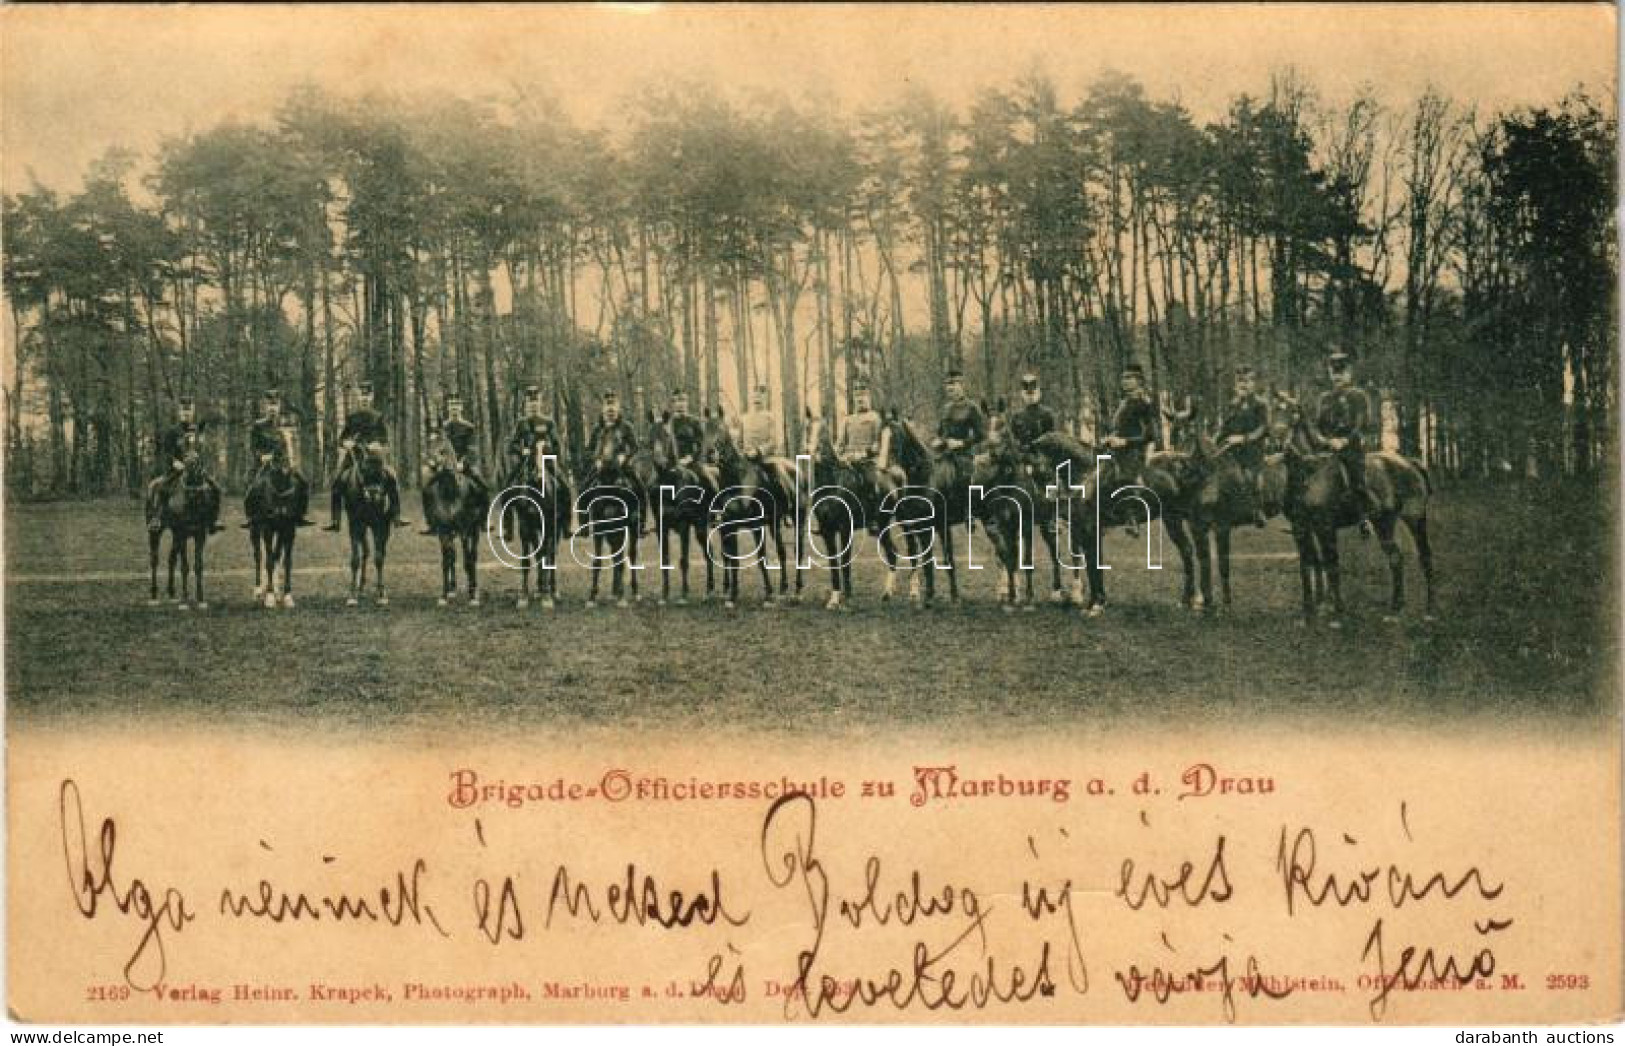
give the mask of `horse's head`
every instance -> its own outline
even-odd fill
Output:
[[[1278,407],[1277,422],[1285,428],[1283,447],[1289,458],[1302,458],[1312,456],[1317,450],[1315,437],[1310,430],[1306,412],[1297,397],[1278,391],[1276,397]]]
[[[1284,507],[1289,487],[1290,473],[1285,451],[1267,454],[1264,458],[1259,479],[1259,506],[1267,517],[1281,513]]]
[[[651,457],[656,467],[663,472],[676,469],[678,457],[672,415],[668,412],[664,412],[651,421],[649,445]]]
[[[1001,410],[988,413],[983,441],[977,451],[974,459],[979,470],[986,470],[992,477],[1010,477],[1019,470],[1021,455],[1005,415]]]

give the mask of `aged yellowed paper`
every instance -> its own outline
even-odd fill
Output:
[[[354,7],[39,7],[0,14],[4,292],[7,1004],[14,1020],[47,1024],[466,1023],[1542,1024],[1617,1021],[1622,1002],[1615,10],[1592,5]]]

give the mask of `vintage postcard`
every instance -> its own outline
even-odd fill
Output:
[[[7,1008],[32,1024],[828,1023],[1522,1025],[1615,1022],[1622,1010],[1616,9],[1601,5],[36,7],[1,12]]]

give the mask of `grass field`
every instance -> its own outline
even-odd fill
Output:
[[[296,609],[267,610],[250,604],[251,561],[235,498],[228,503],[228,531],[210,544],[208,611],[147,607],[145,537],[136,505],[121,501],[11,505],[6,514],[6,673],[11,715],[26,721],[156,715],[270,727],[322,723],[337,728],[523,724],[548,730],[592,723],[804,731],[920,723],[989,731],[1095,720],[1163,722],[1314,715],[1419,719],[1488,715],[1575,716],[1613,707],[1616,654],[1612,507],[1593,491],[1501,487],[1445,490],[1435,499],[1433,528],[1439,576],[1440,620],[1421,621],[1419,576],[1409,558],[1412,603],[1397,626],[1381,622],[1388,574],[1376,542],[1345,536],[1346,628],[1299,628],[1297,570],[1283,526],[1237,532],[1234,611],[1200,616],[1179,608],[1176,554],[1160,573],[1136,564],[1137,544],[1120,534],[1107,543],[1111,608],[1098,620],[1043,605],[1035,613],[1005,614],[995,601],[995,571],[966,574],[964,603],[924,611],[879,601],[881,565],[867,548],[857,561],[857,604],[845,615],[823,611],[826,576],[807,574],[809,600],[764,610],[754,574],[743,606],[655,607],[659,579],[648,569],[641,606],[583,608],[587,577],[572,565],[563,570],[559,610],[514,609],[518,576],[485,558],[483,607],[437,608],[438,564],[433,541],[403,529],[390,550],[390,607],[344,608],[346,543],[338,536],[306,529],[297,546]]]

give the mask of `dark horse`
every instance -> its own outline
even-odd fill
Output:
[[[783,597],[788,594],[789,574],[796,566],[786,560],[782,524],[787,518],[796,523],[794,491],[784,490],[761,461],[743,453],[723,426],[715,425],[712,437],[718,460],[722,490],[721,518],[713,524],[722,544],[724,605],[731,610],[739,601],[739,573],[743,561],[755,555],[764,586],[764,606],[775,606],[766,552],[769,533],[777,553],[779,574],[778,596]],[[755,547],[748,553],[740,553],[739,538],[747,534],[755,536]],[[797,570],[797,591],[799,595],[802,580]]]
[[[896,571],[900,565],[909,569],[910,598],[922,606],[918,567],[931,567],[937,516],[929,491],[934,464],[932,453],[907,420],[892,409],[883,422],[880,466],[878,472],[885,487],[877,501],[881,511],[882,556],[888,569],[882,600],[889,600],[895,593]],[[894,528],[901,531],[906,555],[900,559],[896,554],[896,539],[892,532]],[[926,591],[934,596],[934,571],[926,569]]]
[[[1187,525],[1199,568],[1199,598],[1191,605],[1211,610],[1231,607],[1231,533],[1235,528],[1256,525],[1260,514],[1265,519],[1281,513],[1284,488],[1284,466],[1277,455],[1265,459],[1257,484],[1251,481],[1241,463],[1242,446],[1234,443],[1216,443],[1199,423],[1196,409],[1190,405],[1171,415],[1175,447],[1189,459],[1192,482],[1183,514],[1165,518],[1165,526]],[[1212,580],[1215,559],[1220,583],[1221,603],[1215,603]]]
[[[987,436],[973,466],[973,482],[983,489],[979,518],[993,546],[1004,576],[1004,592],[1000,595],[1008,612],[1016,609],[1033,610],[1034,567],[1031,562],[1035,530],[1043,535],[1052,567],[1052,602],[1061,603],[1067,598],[1062,584],[1060,538],[1056,528],[1056,503],[1047,489],[1057,481],[1052,473],[1041,472],[1042,460],[1023,453],[1016,444],[1002,410],[989,415]],[[1024,599],[1018,597],[1016,575],[1023,577]]]
[[[292,583],[293,551],[299,525],[307,510],[309,497],[308,485],[290,466],[286,450],[256,472],[246,492],[244,504],[255,567],[254,598],[268,608],[275,608],[279,602],[275,579],[277,567],[281,565],[283,578],[280,602],[286,608],[293,608]]]
[[[1315,618],[1319,604],[1329,598],[1332,605],[1331,627],[1339,627],[1343,609],[1337,530],[1358,525],[1367,517],[1375,528],[1390,567],[1391,591],[1386,621],[1396,621],[1404,603],[1404,562],[1396,540],[1397,523],[1403,521],[1412,536],[1423,575],[1425,588],[1425,620],[1432,621],[1436,614],[1433,562],[1427,524],[1427,508],[1432,491],[1429,473],[1421,464],[1391,451],[1365,453],[1365,483],[1374,508],[1365,514],[1354,493],[1344,465],[1335,453],[1326,452],[1324,440],[1309,422],[1295,399],[1278,393],[1290,429],[1284,458],[1288,472],[1284,510],[1298,548],[1305,624]]]
[[[498,514],[509,514],[517,520],[520,551],[517,557],[522,586],[515,603],[518,609],[527,609],[531,598],[531,572],[533,565],[536,572],[536,591],[544,609],[554,610],[557,597],[558,547],[573,523],[572,486],[557,459],[558,448],[539,440],[521,466],[516,485],[500,495]]]
[[[631,602],[638,602],[639,545],[646,508],[641,485],[633,460],[621,460],[608,450],[601,450],[594,458],[591,473],[595,482],[583,492],[582,498],[593,543],[590,592],[585,606],[596,607],[602,570],[607,562],[612,563],[612,594],[621,608],[630,605],[625,593],[625,578],[630,577]]]
[[[189,609],[188,598],[193,598],[198,609],[207,609],[204,593],[204,551],[208,535],[218,518],[220,506],[218,490],[206,479],[196,450],[189,450],[181,474],[173,479],[168,493],[159,508],[160,529],[148,530],[151,579],[149,605],[158,605],[158,563],[163,532],[167,530],[172,535],[168,563],[168,596],[182,610]],[[177,564],[181,574],[181,593],[177,599],[175,581]],[[189,572],[195,572],[195,590],[190,582]]]
[[[826,604],[826,609],[839,610],[853,597],[852,568],[857,532],[865,518],[865,509],[858,492],[864,484],[858,468],[842,460],[836,450],[826,420],[809,413],[804,434],[804,452],[812,461],[811,489],[803,491],[803,504],[807,506],[806,518],[796,521],[799,531],[797,545],[803,540],[810,540],[812,526],[816,526],[830,573],[831,591]],[[890,536],[885,528],[877,526],[884,555],[890,561]]]
[[[457,596],[457,553],[460,545],[470,607],[480,605],[477,574],[479,540],[484,528],[489,504],[489,496],[459,464],[455,453],[448,443],[438,449],[422,488],[424,515],[427,527],[439,542],[442,572],[442,593],[436,603],[442,607]]]
[[[357,606],[367,582],[367,561],[370,554],[375,570],[375,604],[386,607],[390,602],[384,586],[384,565],[388,543],[393,527],[389,514],[389,501],[383,461],[380,454],[353,447],[346,452],[352,456],[352,467],[347,469],[340,490],[350,541],[350,589],[345,606]]]
[[[711,525],[710,506],[718,491],[716,482],[703,463],[684,464],[679,461],[670,413],[651,419],[649,455],[653,468],[648,489],[656,505],[656,520],[662,588],[660,602],[664,605],[670,598],[671,576],[667,558],[668,538],[676,535],[679,549],[680,593],[677,605],[686,604],[689,596],[690,546],[697,539],[706,567],[706,599],[716,590],[714,565],[708,553]],[[708,432],[702,458],[710,457],[710,438]],[[707,410],[704,416],[708,422],[711,413]]]
[[[1114,456],[1110,461],[1097,463],[1097,447],[1062,432],[1050,432],[1034,441],[1034,454],[1051,476],[1062,463],[1069,463],[1073,489],[1057,492],[1057,508],[1072,535],[1071,549],[1084,558],[1089,590],[1086,612],[1091,617],[1102,614],[1106,603],[1100,551],[1104,531],[1117,526],[1145,527],[1148,568],[1160,569],[1159,557],[1152,552],[1153,524],[1160,519],[1180,555],[1184,572],[1182,606],[1195,607],[1195,553],[1186,524],[1196,477],[1189,455],[1178,452],[1149,453],[1137,472]],[[1112,452],[1099,447],[1100,455]]]

